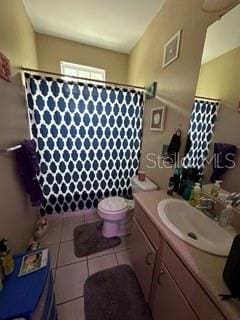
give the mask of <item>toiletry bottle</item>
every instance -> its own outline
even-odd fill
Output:
[[[200,183],[195,183],[194,187],[193,188],[189,202],[191,205],[195,207],[196,206],[200,204],[201,191],[201,187]]]
[[[226,227],[230,224],[231,220],[233,214],[231,201],[229,201],[226,206],[224,210],[222,212],[219,219],[219,225],[222,227]]]
[[[6,276],[12,273],[14,269],[14,263],[11,251],[6,245],[7,239],[3,238],[0,242],[0,259],[3,271],[5,276]]]
[[[186,184],[186,186],[182,195],[183,199],[187,201],[189,201],[189,200],[191,197],[193,188],[193,184],[192,181],[188,180]]]
[[[181,170],[180,168],[176,168],[175,172],[173,176],[174,184],[174,189],[173,191],[178,193],[179,191],[181,176]]]
[[[212,187],[211,191],[211,195],[215,197],[218,197],[221,187],[222,180],[216,180]]]
[[[189,203],[191,206],[195,206],[195,192],[194,187],[193,185],[192,189],[189,201]]]
[[[196,206],[200,205],[201,191],[201,184],[199,183],[195,183],[194,191],[194,195],[195,205]]]
[[[174,177],[170,177],[169,182],[167,193],[168,195],[172,196],[174,191]]]

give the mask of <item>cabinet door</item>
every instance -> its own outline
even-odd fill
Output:
[[[145,297],[146,301],[148,301],[150,294],[152,282],[154,268],[156,256],[156,252],[144,233],[137,221],[134,218],[133,224],[131,240],[131,248],[129,252],[131,261],[135,271]]]
[[[163,264],[161,264],[160,270],[157,270],[158,274],[156,290],[155,289],[153,300],[153,306],[152,311],[154,320],[197,320],[197,317],[184,297],[169,273]]]

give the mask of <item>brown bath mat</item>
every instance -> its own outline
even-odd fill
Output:
[[[84,298],[85,320],[152,320],[151,313],[147,304],[144,299],[144,297],[134,271],[129,265],[121,265],[106,270],[100,271],[94,274],[87,279],[84,286]]]
[[[100,221],[92,223],[78,226],[74,229],[74,250],[75,256],[79,258],[82,257],[99,252],[118,246],[121,242],[121,239],[118,237],[109,238],[104,238],[102,234],[102,222]]]

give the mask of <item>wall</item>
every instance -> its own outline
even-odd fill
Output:
[[[155,100],[148,101],[145,108],[143,146],[142,151],[141,168],[146,171],[148,176],[162,188],[167,186],[172,169],[163,169],[159,166],[151,169],[147,168],[153,164],[147,160],[147,154],[152,153],[161,152],[162,144],[168,144],[175,129],[180,125],[184,133],[182,141],[182,152],[185,144],[185,136],[189,123],[189,118],[195,93],[207,27],[216,19],[216,15],[205,13],[201,10],[202,0],[168,0],[155,17],[147,29],[130,54],[128,81],[138,85],[145,85],[155,80],[158,81],[158,95],[162,99],[162,103]],[[180,29],[182,30],[182,38],[180,50],[180,57],[166,68],[162,69],[163,51],[164,44]],[[165,130],[162,132],[150,132],[149,125],[151,109],[162,104],[167,105],[167,112],[165,124]]]
[[[26,137],[28,137],[28,130],[26,109],[24,93],[24,88],[21,83],[21,78],[18,72],[17,68],[23,65],[31,67],[37,67],[37,59],[34,32],[20,0],[14,0],[8,1],[1,1],[0,20],[0,49],[4,54],[10,58],[13,69],[12,83],[0,79],[0,148],[17,144]],[[36,210],[31,208],[21,184],[17,172],[14,152],[6,154],[0,154],[0,238],[4,236],[9,239],[9,244],[14,251],[23,250],[30,239],[33,227],[37,218]]]
[[[240,46],[206,63],[201,66],[197,88],[197,95],[206,97],[219,99],[221,100],[221,104],[217,121],[214,133],[214,142],[219,142],[240,145],[239,126],[240,114],[237,110],[240,99],[240,83],[239,79],[240,67]],[[232,192],[236,191],[240,192],[240,184],[239,180],[240,170],[240,152],[238,151],[237,161],[236,166],[233,170],[229,170],[224,176],[223,188]],[[206,181],[210,177],[212,170],[211,166],[206,169]]]
[[[126,83],[127,81],[128,55],[100,48],[95,47],[64,39],[47,35],[36,33],[37,40],[38,56],[39,68],[42,70],[47,70],[55,72],[60,72],[60,61],[64,61],[81,64],[104,69],[106,70],[106,80],[115,82]]]

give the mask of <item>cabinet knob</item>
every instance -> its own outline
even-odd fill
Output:
[[[147,265],[151,265],[152,264],[152,260],[153,252],[150,252],[146,255],[145,260],[145,261]]]
[[[162,285],[161,278],[164,274],[164,271],[161,266],[158,276],[157,281],[157,282],[160,287]]]

